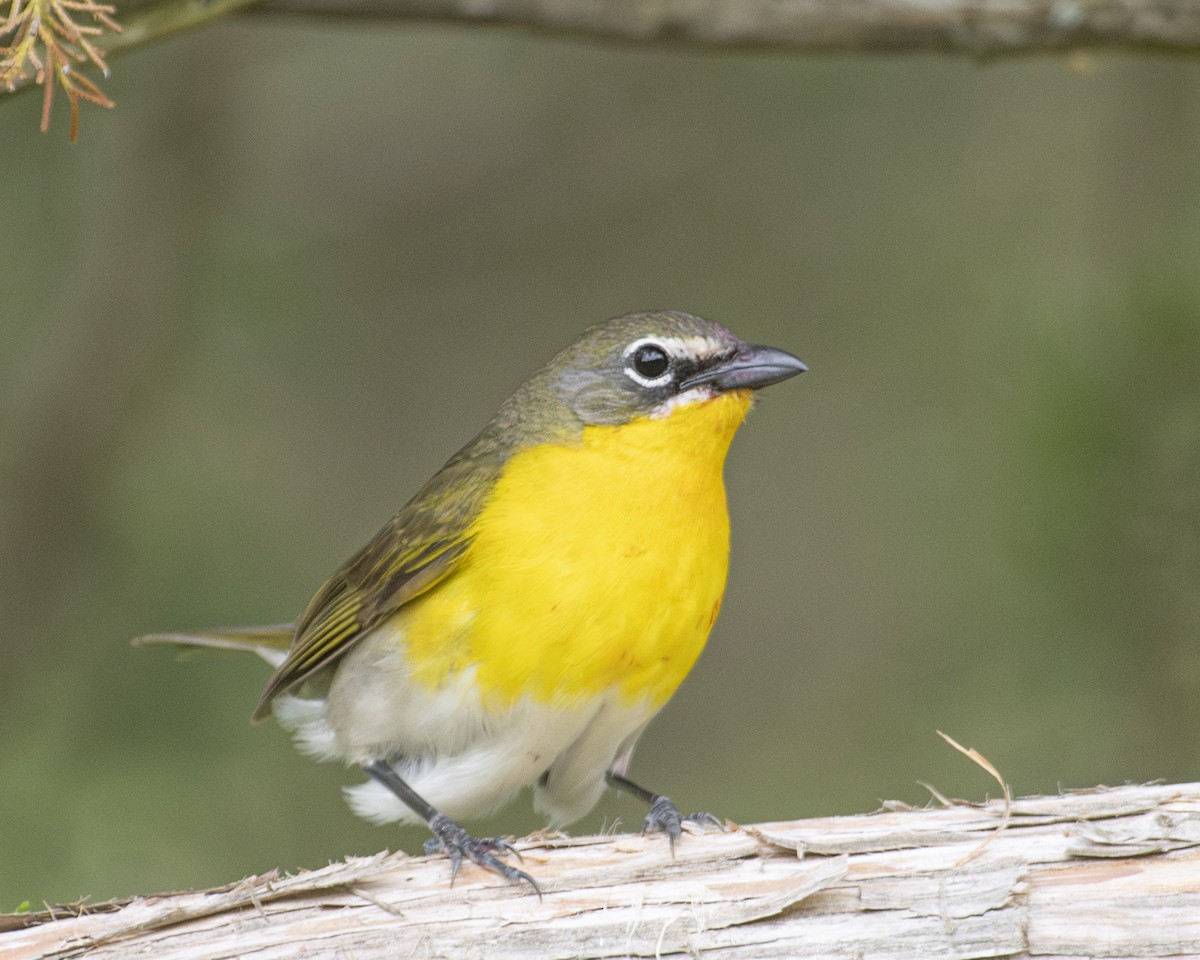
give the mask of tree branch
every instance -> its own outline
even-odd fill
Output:
[[[1200,4],[1194,0],[645,0],[635,3],[622,0],[303,0],[264,0],[254,10],[266,13],[286,12],[335,16],[512,24],[615,41],[640,42],[670,41],[709,47],[754,47],[813,52],[936,51],[981,56],[1112,46],[1196,52],[1200,47]]]
[[[516,844],[546,893],[543,899],[467,865],[452,889],[445,858],[414,858],[386,853],[284,878],[271,873],[210,891],[149,896],[125,902],[0,918],[0,954],[9,960],[38,960],[86,953],[89,960],[148,957],[188,960],[251,955],[257,958],[418,957],[559,958],[702,956],[707,958],[836,957],[922,958],[1064,956],[1195,957],[1200,946],[1200,783],[1107,788],[1014,801],[1007,819],[1003,803],[969,804],[958,801],[936,810],[894,807],[870,815],[770,824],[683,837],[672,861],[662,837],[531,838]]]
[[[0,0],[0,94],[18,92],[36,82],[44,86],[43,130],[48,124],[53,88],[47,77],[63,88],[72,106],[72,140],[80,99],[111,107],[97,80],[89,80],[67,62],[89,60],[107,70],[105,58],[237,12],[315,16],[515,25],[555,33],[630,43],[670,43],[708,48],[757,48],[807,52],[941,52],[983,57],[1104,47],[1192,53],[1200,52],[1200,0],[637,0],[266,0],[124,0],[115,13],[124,32],[110,31],[111,21],[71,31],[67,47],[57,43],[40,9],[62,9],[55,0]]]

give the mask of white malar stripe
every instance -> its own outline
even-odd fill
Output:
[[[665,418],[679,408],[702,401],[713,399],[718,394],[710,385],[702,384],[682,392],[675,394],[651,410],[649,417],[653,419],[660,419]]]

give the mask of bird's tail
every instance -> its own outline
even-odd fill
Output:
[[[134,646],[166,646],[187,649],[195,648],[229,650],[257,654],[274,668],[278,667],[286,657],[295,632],[292,623],[272,626],[241,628],[226,628],[187,633],[162,633],[145,635],[135,638],[132,642]]]

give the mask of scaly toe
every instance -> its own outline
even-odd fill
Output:
[[[690,813],[683,818],[684,822],[690,823],[702,827],[712,826],[723,832],[727,831],[726,823],[710,812],[704,811]]]
[[[652,803],[643,822],[642,834],[654,832],[665,832],[668,837],[671,852],[674,857],[675,842],[681,836],[683,818],[674,802],[668,797],[659,795]]]
[[[527,873],[503,862],[495,854],[512,854],[521,859],[520,855],[510,842],[502,838],[477,838],[470,835],[459,823],[439,813],[428,825],[435,836],[425,843],[424,852],[429,855],[443,851],[450,858],[452,868],[451,883],[453,883],[464,858],[510,881],[527,883],[541,899],[542,893],[536,881]]]

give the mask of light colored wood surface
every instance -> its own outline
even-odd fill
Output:
[[[899,808],[863,815],[765,824],[683,836],[673,861],[663,837],[529,838],[517,843],[527,869],[542,884],[543,899],[467,864],[451,888],[447,860],[385,853],[289,877],[256,876],[217,890],[151,895],[79,916],[0,918],[0,957],[15,960],[86,955],[91,960],[151,957],[167,960],[226,958],[587,958],[701,956],[708,958],[839,957],[905,958],[1028,957],[1200,957],[1200,783],[1108,788],[1015,800],[1005,825],[1002,801],[918,810]]]

